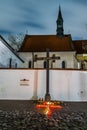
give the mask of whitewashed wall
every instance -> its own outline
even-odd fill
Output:
[[[34,71],[30,70],[29,71],[25,70],[0,70],[0,99],[29,99],[31,98],[33,94],[34,84]],[[20,85],[20,83],[22,79],[29,79],[30,81],[29,80],[29,84],[27,87],[26,85],[24,86]]]
[[[78,68],[78,62],[75,60],[75,53],[77,52],[71,51],[67,51],[65,52],[51,52],[50,51],[49,56],[52,57],[54,53],[55,55],[56,56],[61,58],[57,60],[54,61],[56,62],[52,62],[52,60],[50,60],[50,68],[62,68],[62,61],[65,61],[66,67],[67,68],[75,68],[73,69]],[[25,62],[22,67],[24,68],[28,68],[29,61],[32,61],[32,53],[28,52],[20,52],[18,53],[19,55]],[[34,67],[37,68],[43,68],[43,66],[44,60],[39,60],[35,62],[34,63]],[[35,52],[34,55],[37,55],[39,57],[46,57],[46,52]],[[77,66],[75,65],[76,63],[77,65]]]
[[[0,69],[0,99],[21,99],[27,100],[36,98],[38,95],[38,98],[44,98],[46,89],[46,77],[45,79],[46,74],[46,70],[38,70],[20,69]],[[87,71],[73,70],[50,70],[50,89],[51,99],[55,100],[70,101],[87,101]],[[26,86],[25,82],[26,81],[24,81],[24,85],[21,85],[21,80],[25,80],[29,80]]]

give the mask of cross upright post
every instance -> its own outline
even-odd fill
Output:
[[[46,90],[45,99],[46,101],[50,101],[51,97],[49,91],[49,49],[47,47],[46,52],[47,61],[46,72]]]

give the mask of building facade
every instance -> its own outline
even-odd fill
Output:
[[[14,49],[6,42],[2,36],[0,36],[0,68],[21,68],[21,67],[24,62],[17,54],[15,51],[16,50],[12,50]]]

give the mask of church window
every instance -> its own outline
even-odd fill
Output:
[[[29,61],[29,66],[27,67],[31,68],[31,61]]]
[[[65,68],[65,61],[62,61],[62,68]]]
[[[15,63],[15,68],[17,68],[17,63]]]
[[[47,67],[47,63],[48,62],[44,61],[44,65],[43,68],[46,68]]]
[[[9,68],[13,67],[12,66],[12,58],[10,58],[9,61]]]

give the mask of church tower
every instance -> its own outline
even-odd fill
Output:
[[[63,26],[63,20],[61,11],[61,7],[59,5],[59,9],[57,21],[56,20],[57,26],[57,30],[56,30],[57,32],[57,36],[62,37],[64,35],[63,31],[64,33]]]

